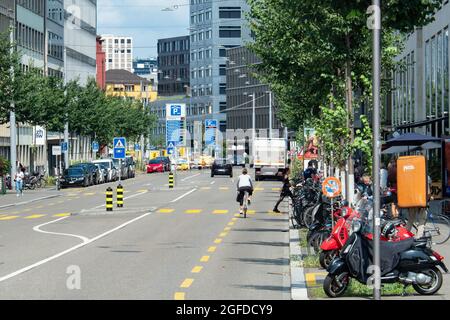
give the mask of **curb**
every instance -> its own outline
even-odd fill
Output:
[[[290,258],[291,280],[291,300],[309,300],[307,291],[307,287],[304,272],[304,268],[299,266],[297,261],[302,261],[302,257],[301,248],[299,244],[300,240],[298,230],[294,229],[289,229],[290,241]],[[294,262],[292,258],[296,258]]]
[[[53,195],[49,196],[38,198],[23,202],[10,204],[2,206],[0,206],[0,210],[1,209],[7,208],[15,206],[24,205],[39,201],[54,198],[62,196],[60,195]]]

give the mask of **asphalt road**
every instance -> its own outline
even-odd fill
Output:
[[[120,209],[115,207],[113,213],[107,213],[104,206],[106,185],[60,191],[62,196],[7,208],[0,209],[0,299],[247,299],[290,299],[289,256],[289,225],[287,213],[277,214],[271,211],[282,183],[275,181],[256,182],[256,192],[247,218],[239,217],[235,183],[239,172],[236,168],[233,180],[225,176],[210,177],[208,170],[177,173],[175,189],[169,190],[167,174],[141,175],[123,182],[125,190],[125,207]]]

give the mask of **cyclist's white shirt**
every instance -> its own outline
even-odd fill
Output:
[[[238,179],[238,181],[237,185],[238,189],[242,187],[249,187],[253,188],[253,186],[251,178],[247,173],[247,175],[241,174]]]

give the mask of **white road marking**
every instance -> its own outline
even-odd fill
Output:
[[[80,239],[84,242],[88,241],[90,240],[86,237],[78,235],[72,234],[61,233],[53,232],[46,231],[40,230],[41,227],[67,218],[70,216],[66,216],[46,223],[33,227],[33,230],[37,232],[48,234],[56,235],[67,236],[75,237]]]
[[[184,181],[195,177],[200,175],[200,173],[197,173],[197,174],[190,176],[187,177],[183,179],[180,180],[183,181]]]
[[[179,200],[185,197],[193,192],[197,190],[197,188],[195,188],[191,190],[177,198],[171,201],[171,203],[177,202]]]
[[[152,214],[154,212],[149,212],[144,214],[126,222],[122,224],[117,227],[103,233],[91,239],[87,240],[83,240],[83,242],[66,250],[59,253],[37,262],[33,264],[18,270],[2,277],[0,277],[0,282],[2,282],[23,273],[56,259],[66,254],[76,250],[96,241],[114,232],[123,228],[128,225],[145,217]],[[57,219],[46,224],[53,223],[68,217],[63,218]],[[78,237],[81,239],[81,236]]]
[[[215,184],[216,181],[212,181],[210,184],[212,185]]]

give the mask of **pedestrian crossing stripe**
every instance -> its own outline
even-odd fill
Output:
[[[53,217],[62,217],[69,216],[72,214],[68,213],[61,213],[59,214],[54,214]]]
[[[1,221],[6,220],[12,220],[17,218],[20,216],[7,216],[5,217],[1,217],[0,220],[3,220]]]
[[[253,190],[258,191],[262,191],[265,189],[263,188],[256,188]]]
[[[25,219],[33,219],[40,218],[46,216],[46,214],[36,214],[32,215],[25,217]]]
[[[201,190],[209,190],[212,188],[210,187],[201,187]]]
[[[222,232],[219,236],[221,237],[225,237],[228,233],[229,232]]]
[[[222,239],[218,238],[214,240],[215,245],[216,244],[220,244],[222,241]]]
[[[202,272],[200,271],[204,268],[201,266],[195,266],[191,271],[191,273],[197,273]]]
[[[267,214],[274,216],[282,216],[282,214],[280,213],[275,212],[271,210],[267,212],[269,213]]]
[[[192,284],[194,281],[194,279],[190,278],[188,278],[184,280],[180,286],[182,288],[189,288]]]
[[[210,258],[210,256],[202,256],[202,259],[201,257],[200,262],[208,262]]]
[[[223,190],[229,190],[229,187],[221,187],[218,189]]]
[[[247,214],[252,215],[253,215],[257,212],[254,210],[249,210],[248,209]]]
[[[281,191],[281,188],[272,188],[272,191]]]
[[[216,251],[216,247],[214,246],[212,246],[208,248],[208,252],[215,252]]]
[[[307,284],[308,287],[312,287],[317,286],[317,285],[316,277],[324,277],[328,275],[328,273],[306,273],[305,276],[305,280]]]

